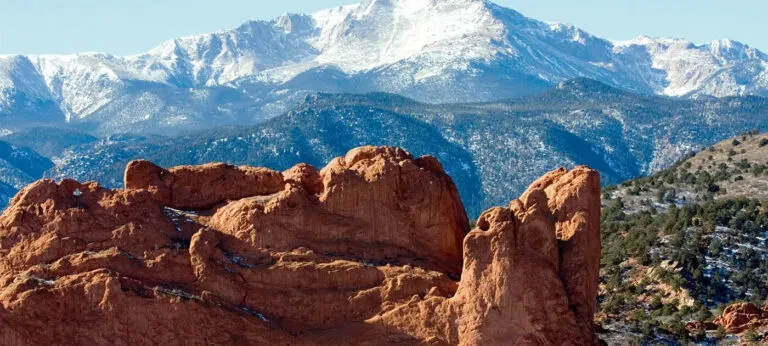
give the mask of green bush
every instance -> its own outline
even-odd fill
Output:
[[[724,327],[720,325],[718,325],[715,335],[715,338],[718,340],[725,338],[726,334],[727,335],[726,331]]]
[[[755,327],[750,327],[747,331],[743,336],[744,340],[749,343],[755,343],[759,340],[759,336],[754,328]]]

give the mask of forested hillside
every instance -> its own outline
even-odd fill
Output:
[[[669,168],[649,177],[632,180],[604,189],[602,225],[603,249],[600,307],[602,320],[610,338],[639,341],[670,339],[715,341],[728,337],[724,330],[708,323],[728,305],[740,301],[749,301],[761,306],[768,296],[768,196],[765,188],[768,178],[768,135],[754,131],[726,140],[688,157]],[[695,327],[709,325],[709,329]]]

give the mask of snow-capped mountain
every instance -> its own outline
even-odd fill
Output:
[[[632,40],[615,43],[614,51],[626,61],[636,61],[644,63],[633,67],[655,93],[670,96],[703,96],[768,95],[768,55],[737,41],[729,40],[718,40],[698,47],[690,41],[679,39],[655,39],[647,37],[639,37]],[[644,59],[636,55],[645,55],[651,59]]]
[[[60,56],[0,56],[0,119],[9,131],[29,123],[68,124],[98,134],[125,132],[168,133],[220,125],[255,123],[286,111],[310,92],[358,92],[381,91],[397,93],[428,103],[486,101],[536,93],[565,80],[583,76],[634,92],[687,97],[768,94],[768,55],[738,42],[723,40],[700,46],[683,40],[641,38],[615,43],[592,35],[570,25],[544,23],[484,0],[365,0],[359,4],[325,10],[310,15],[288,14],[270,21],[250,21],[233,30],[174,39],[140,55],[124,57],[95,53]]]

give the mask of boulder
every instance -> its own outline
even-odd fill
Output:
[[[743,332],[751,328],[768,324],[768,313],[764,310],[750,303],[735,303],[725,308],[721,316],[718,317],[712,322],[723,327],[727,333],[736,334]]]

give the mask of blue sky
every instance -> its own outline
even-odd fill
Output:
[[[0,0],[0,54],[58,54],[85,51],[99,51],[124,55],[141,53],[168,39],[180,36],[232,28],[249,19],[269,19],[286,12],[310,12],[320,9],[358,2],[354,0],[91,0]],[[593,34],[610,39],[626,39],[643,34],[650,36],[681,37],[701,43],[721,38],[735,39],[768,52],[768,23],[764,16],[768,13],[768,0],[506,0],[495,0],[498,4],[515,9],[530,17],[542,20],[571,23]]]

